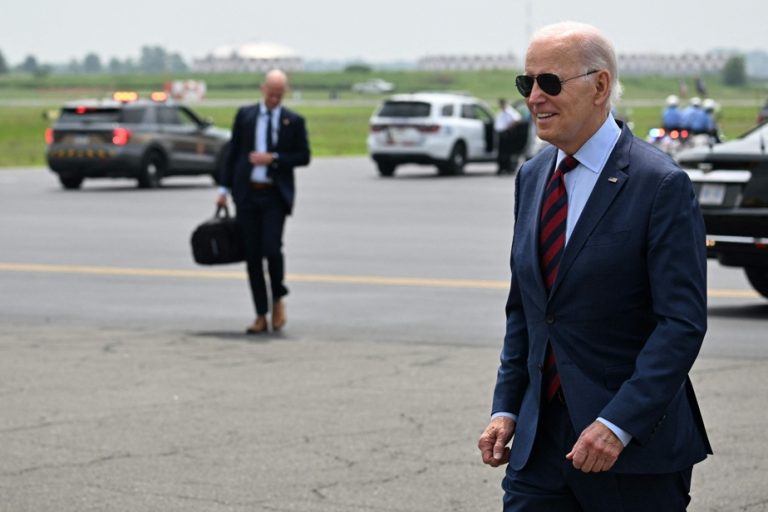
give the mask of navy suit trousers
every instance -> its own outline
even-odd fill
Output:
[[[648,475],[618,474],[610,472],[584,473],[574,468],[571,461],[565,458],[577,440],[566,406],[556,399],[542,407],[541,420],[529,461],[522,470],[516,471],[509,468],[501,486],[504,490],[504,512],[684,512],[690,500],[689,496],[692,467],[680,472]]]
[[[273,303],[289,293],[284,284],[284,259],[282,251],[282,239],[287,210],[284,202],[275,186],[261,190],[250,190],[246,198],[237,208],[237,218],[240,225],[245,247],[247,268],[252,296],[257,315],[265,315],[269,310],[269,303],[263,265],[263,259],[267,261],[272,299]]]

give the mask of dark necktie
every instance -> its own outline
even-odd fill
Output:
[[[272,118],[273,110],[267,110],[267,117],[266,130],[267,128],[266,139],[267,151],[272,153],[273,149],[273,137]]]
[[[547,292],[551,290],[557,276],[561,257],[564,250],[568,204],[564,178],[565,174],[576,167],[579,163],[573,156],[567,155],[561,162],[548,182],[545,191],[541,215],[540,236],[540,263]],[[560,378],[557,369],[555,356],[549,342],[543,372],[543,380],[545,387],[545,394],[547,401],[551,401],[560,387]]]
[[[549,180],[545,190],[541,214],[540,233],[540,262],[542,273],[547,291],[551,290],[556,278],[565,244],[566,225],[568,205],[567,196],[564,180],[564,174],[575,168],[579,163],[573,156],[567,155],[561,162]]]

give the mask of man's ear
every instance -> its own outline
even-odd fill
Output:
[[[607,70],[600,70],[597,74],[595,81],[595,95],[594,100],[595,104],[605,104],[609,99],[610,94],[611,76]]]

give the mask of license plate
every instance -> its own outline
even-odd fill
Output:
[[[89,144],[90,140],[90,137],[86,135],[77,135],[73,137],[73,144],[78,145],[85,145]]]
[[[701,187],[698,198],[701,205],[722,205],[724,201],[726,192],[726,185],[720,184],[704,183]]]
[[[393,143],[400,145],[407,146],[417,145],[420,141],[419,133],[415,130],[410,128],[401,129],[393,130],[391,137]]]

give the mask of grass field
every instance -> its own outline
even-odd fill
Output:
[[[352,93],[350,89],[353,83],[376,76],[396,83],[398,93],[424,90],[445,90],[464,91],[479,97],[493,105],[498,97],[519,98],[513,87],[515,71],[458,72],[388,71],[371,73],[298,73],[291,75],[293,92],[285,102],[307,117],[313,156],[362,155],[366,152],[365,142],[369,116],[383,96],[366,96]],[[49,124],[44,115],[46,111],[58,109],[64,101],[87,97],[104,97],[118,89],[134,89],[145,93],[162,88],[162,84],[171,77],[163,75],[101,75],[87,76],[59,75],[40,78],[17,75],[0,77],[0,167],[45,165],[43,133]],[[664,99],[671,92],[677,92],[677,79],[661,77],[623,78],[626,100],[618,109],[633,122],[635,134],[643,138],[649,129],[657,125]],[[757,112],[768,94],[768,82],[754,83],[738,88],[723,86],[716,77],[708,77],[707,82],[711,96],[723,103],[720,122],[722,129],[728,138],[734,138],[754,125]],[[202,106],[194,108],[203,116],[212,118],[217,125],[229,128],[238,104],[258,100],[257,76],[244,74],[222,74],[203,77],[208,85],[207,99],[215,100],[228,106]],[[175,78],[202,78],[190,75]],[[688,89],[694,90],[692,82]]]

